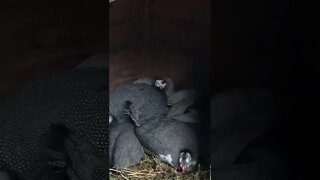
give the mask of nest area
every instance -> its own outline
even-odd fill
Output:
[[[158,159],[152,156],[148,156],[145,158],[138,164],[125,169],[120,170],[112,169],[109,170],[109,179],[112,180],[139,180],[143,179],[150,180],[161,180],[166,179],[171,180],[169,179],[180,180],[207,180],[211,179],[210,169],[206,170],[201,170],[188,174],[182,174],[181,172],[177,172],[176,169],[162,162]]]

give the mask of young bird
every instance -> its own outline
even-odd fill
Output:
[[[171,119],[163,119],[151,122],[139,127],[135,127],[136,134],[145,150],[149,154],[155,155],[157,157],[162,161],[180,170],[184,173],[190,172],[194,170],[197,164],[199,156],[199,152],[197,138],[195,131],[189,126],[185,123]]]
[[[130,166],[138,164],[140,161],[145,155],[142,147],[138,139],[135,134],[134,129],[134,125],[128,120],[120,120],[116,121],[115,119],[109,126],[109,166],[117,169],[121,169],[126,168]]]
[[[109,113],[115,120],[125,118],[128,114],[134,122],[136,126],[140,126],[146,123],[155,119],[163,119],[166,115],[168,111],[167,101],[167,97],[165,93],[156,88],[156,87],[145,84],[130,84],[121,87],[111,92],[109,98]]]

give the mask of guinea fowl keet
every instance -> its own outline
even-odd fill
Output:
[[[110,141],[109,142],[109,166],[117,169],[121,169],[129,167],[129,166],[136,165],[144,156],[145,155],[142,147],[138,139],[135,134],[134,129],[134,125],[128,120],[124,120],[126,121],[113,121],[109,126],[110,130],[109,137]]]
[[[146,123],[155,119],[162,119],[167,113],[168,109],[167,102],[167,98],[165,93],[154,87],[146,84],[131,84],[125,85],[115,90],[110,93],[109,104],[110,104],[109,109],[109,115],[113,116],[116,119],[121,119],[129,114],[136,125],[141,125]]]

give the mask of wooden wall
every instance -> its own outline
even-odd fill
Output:
[[[164,48],[168,50],[181,51],[191,55],[190,52],[194,52],[198,58],[202,54],[208,54],[211,49],[211,18],[211,0],[178,0],[174,1],[166,0],[155,0],[150,2],[148,11],[150,15],[150,45],[154,48]]]
[[[109,7],[109,51],[112,52],[131,48],[136,47],[141,44],[137,41],[139,41],[138,35],[139,31],[139,27],[141,27],[141,22],[143,15],[143,0],[119,0],[121,1],[116,1],[112,3]]]
[[[110,58],[110,78],[111,89],[140,77],[147,76],[168,76],[172,78],[177,86],[181,88],[208,88],[210,76],[211,26],[210,28],[211,21],[210,0],[177,0],[173,1],[165,0],[118,0],[112,4],[110,12],[110,39],[109,44],[112,51]],[[115,52],[123,52],[118,54]]]
[[[163,49],[169,51],[181,52],[186,54],[192,52],[205,54],[209,54],[211,41],[211,0],[177,0],[173,1],[167,0],[120,0],[114,2],[111,7],[110,26],[110,43],[111,49],[123,48],[148,47],[158,49]]]

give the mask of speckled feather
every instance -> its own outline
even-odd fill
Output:
[[[100,167],[106,171],[106,164],[108,156],[108,128],[107,111],[108,107],[107,76],[107,70],[88,69],[76,70],[70,72],[53,74],[28,82],[10,94],[3,98],[0,104],[0,169],[13,171],[25,179],[45,179],[46,175],[41,174],[48,168],[48,163],[51,159],[44,152],[54,146],[51,141],[55,137],[51,137],[54,126],[62,126],[68,130],[69,134],[73,134],[82,142],[86,142],[92,148],[91,152],[93,152],[100,158],[105,158],[104,163],[100,162]],[[94,174],[100,170],[94,170],[91,176],[94,180]],[[106,175],[97,179],[107,179]],[[80,170],[74,169],[75,173]]]
[[[121,169],[129,167],[129,166],[138,164],[140,161],[145,155],[143,149],[143,148],[140,143],[134,132],[134,125],[129,122],[122,123],[114,122],[110,125],[110,130],[109,139],[110,137],[109,146],[109,159],[110,167],[116,168],[117,169]]]
[[[199,157],[199,153],[197,141],[197,137],[194,130],[189,126],[185,123],[178,121],[170,119],[163,119],[153,123],[147,124],[143,126],[135,128],[135,131],[141,143],[149,154],[152,154],[161,158],[161,156],[170,156],[173,162],[166,162],[177,168],[179,167],[179,157],[181,152],[186,150],[190,152],[195,160]]]
[[[121,87],[115,90],[110,93],[109,106],[109,113],[117,119],[121,119],[126,115],[124,110],[127,109],[127,102],[130,102],[130,115],[136,119],[140,125],[144,124],[151,120],[158,119],[162,119],[167,114],[168,110],[167,101],[167,97],[165,93],[157,88],[146,84],[130,84]]]
[[[143,158],[144,154],[143,149],[134,131],[134,126],[131,118],[137,119],[136,123],[143,124],[151,122],[157,119],[163,119],[168,111],[166,94],[155,87],[145,84],[129,84],[119,88],[110,93],[109,109],[109,113],[113,116],[114,120],[110,125],[110,132],[109,137],[110,141],[109,152],[110,157],[109,161],[112,167],[119,169],[125,168],[131,165],[135,165]]]

